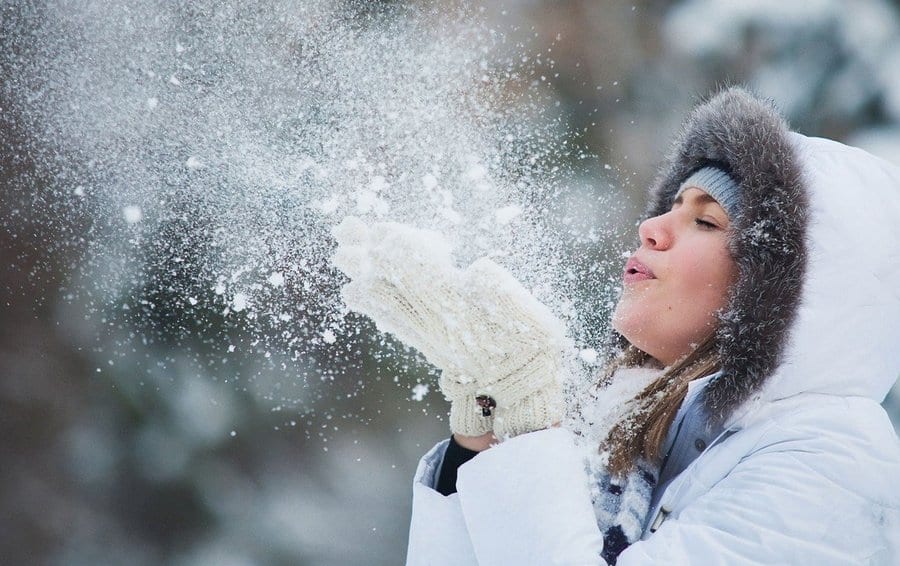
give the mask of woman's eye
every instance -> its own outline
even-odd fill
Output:
[[[708,229],[717,229],[718,227],[717,225],[711,222],[709,222],[699,218],[695,218],[695,223],[703,228]]]

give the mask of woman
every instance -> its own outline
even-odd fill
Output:
[[[861,150],[792,133],[770,106],[740,89],[728,89],[694,109],[652,191],[648,217],[640,226],[640,247],[626,265],[624,287],[612,324],[628,345],[605,379],[609,387],[631,384],[638,390],[604,437],[602,470],[589,472],[570,432],[556,425],[563,417],[559,379],[564,345],[559,323],[503,270],[484,259],[464,271],[453,268],[448,249],[429,246],[426,233],[395,225],[364,226],[349,220],[336,230],[340,246],[334,262],[352,278],[344,293],[348,306],[372,317],[379,327],[418,349],[442,371],[441,388],[451,403],[451,437],[425,455],[416,472],[408,564],[685,564],[689,563],[896,564],[900,559],[900,444],[880,404],[900,372],[900,171]]]

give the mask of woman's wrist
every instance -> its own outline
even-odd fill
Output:
[[[478,436],[464,436],[454,432],[453,437],[454,441],[460,446],[469,450],[480,452],[489,448],[498,442],[492,431],[485,434]]]

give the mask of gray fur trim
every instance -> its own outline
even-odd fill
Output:
[[[759,390],[781,361],[789,330],[798,310],[807,259],[805,238],[808,219],[808,199],[797,157],[788,139],[788,126],[772,105],[735,86],[717,94],[694,110],[686,121],[671,153],[651,189],[648,217],[668,212],[681,183],[694,171],[709,164],[724,168],[738,182],[743,204],[736,218],[731,218],[730,250],[738,265],[739,275],[726,311],[721,314],[717,336],[724,374],[706,387],[704,403],[710,415],[723,420]]]

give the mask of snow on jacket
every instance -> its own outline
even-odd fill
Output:
[[[739,89],[729,89],[697,108],[690,116],[652,192],[649,216],[668,210],[676,188],[690,172],[710,162],[727,169],[739,183],[743,202],[729,243],[740,273],[718,332],[724,371],[704,386],[702,404],[720,422],[721,431],[684,470],[658,492],[642,538],[619,555],[618,564],[900,564],[900,442],[880,404],[900,373],[900,170],[865,152],[833,141],[792,134],[771,107]],[[443,449],[440,443],[423,458],[416,473],[408,555],[408,565],[600,564],[603,540],[593,514],[584,464],[572,434],[561,428],[520,435],[480,454],[459,468],[456,494],[444,497],[432,489]]]

